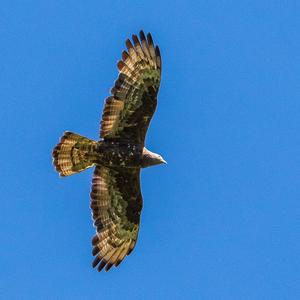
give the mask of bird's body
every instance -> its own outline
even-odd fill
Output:
[[[128,142],[110,141],[102,141],[104,142],[99,142],[98,151],[100,154],[98,159],[96,163],[100,165],[111,167],[136,168],[141,168],[143,159],[143,146],[138,144]]]
[[[139,40],[137,36],[132,35],[133,45],[130,40],[125,41],[129,52],[123,51],[122,60],[118,62],[119,76],[111,92],[111,96],[106,99],[101,124],[99,141],[94,141],[80,135],[70,132],[65,132],[60,141],[53,151],[53,160],[56,170],[63,176],[71,175],[96,165],[92,182],[91,196],[91,204],[92,214],[97,233],[92,241],[94,260],[93,267],[98,266],[99,272],[105,267],[108,271],[112,265],[118,266],[126,256],[130,254],[136,244],[142,207],[142,196],[140,188],[140,169],[165,162],[161,156],[150,151],[145,148],[145,138],[148,127],[157,105],[157,95],[160,83],[161,69],[161,59],[158,47],[154,45],[150,33],[146,37],[141,30]]]
[[[96,159],[96,164],[111,167],[136,168],[136,169],[143,168],[156,165],[159,161],[161,163],[160,157],[150,151],[142,145],[123,141],[100,141],[98,144],[98,156]]]

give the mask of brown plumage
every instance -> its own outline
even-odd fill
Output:
[[[91,206],[96,234],[92,240],[93,248],[92,253],[95,257],[92,265],[100,271],[104,268],[107,272],[113,265],[118,266],[123,260],[134,249],[138,235],[142,205],[142,196],[140,188],[140,168],[166,163],[161,156],[151,152],[144,147],[146,133],[157,104],[157,94],[159,89],[161,72],[161,58],[159,48],[155,47],[150,32],[146,37],[141,30],[139,39],[136,35],[132,35],[132,41],[126,40],[127,51],[123,51],[122,58],[117,64],[119,75],[111,91],[111,95],[106,99],[100,129],[100,136],[101,140],[97,142],[70,132],[65,132],[59,143],[53,150],[53,162],[57,171],[62,176],[72,175],[96,164],[92,182],[91,197]]]
[[[115,138],[130,140],[140,144],[144,144],[145,135],[151,119],[156,107],[157,101],[156,96],[160,85],[161,67],[161,60],[159,48],[154,46],[152,38],[150,34],[147,35],[147,42],[143,32],[141,30],[140,34],[141,44],[136,35],[133,35],[134,47],[129,39],[125,42],[129,52],[123,51],[122,59],[117,65],[120,72],[114,86],[111,90],[112,95],[106,99],[101,125],[100,137],[108,139]]]

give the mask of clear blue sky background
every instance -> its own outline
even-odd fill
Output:
[[[0,252],[0,299],[230,299],[300,299],[299,263],[300,241],[300,38],[300,1],[150,1],[146,4],[141,1],[6,1],[1,1],[0,16],[0,86],[1,169]],[[160,46],[163,59],[163,74],[158,107],[147,138],[147,147],[164,155],[169,164],[144,170],[142,174],[144,205],[139,241],[135,250],[118,269],[100,274],[91,268],[91,238],[94,234],[89,207],[89,195],[92,170],[61,180],[51,165],[51,151],[64,130],[71,130],[97,140],[99,120],[104,101],[117,75],[116,63],[124,46],[125,39],[141,29],[152,32],[154,39]]]

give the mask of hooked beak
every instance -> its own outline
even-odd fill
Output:
[[[167,164],[167,162],[163,159],[162,158],[162,163]]]

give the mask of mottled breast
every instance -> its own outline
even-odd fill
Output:
[[[103,141],[99,143],[99,160],[96,162],[105,166],[115,167],[136,168],[141,168],[142,152],[143,147],[135,144],[125,142],[107,141]]]

